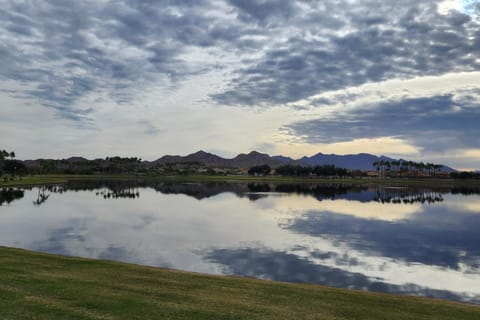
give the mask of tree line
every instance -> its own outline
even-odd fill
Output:
[[[112,174],[135,173],[142,170],[141,159],[136,157],[123,157],[116,156],[112,157],[107,157],[103,159],[88,160],[82,159],[75,160],[69,159],[56,160],[48,159],[41,159],[36,166],[29,168],[30,173],[47,174],[53,173],[60,174],[93,174],[97,173],[102,174]]]
[[[462,171],[464,172],[454,172],[450,174],[451,177],[455,179],[480,179],[480,172],[468,172]]]
[[[373,165],[376,171],[382,174],[382,175],[394,173],[394,174],[403,173],[412,173],[416,175],[422,174],[435,176],[444,166],[440,164],[429,163],[409,161],[397,160],[389,161],[382,160],[373,162]]]
[[[342,168],[338,168],[333,165],[324,165],[308,166],[292,165],[288,164],[286,165],[280,166],[272,170],[272,168],[265,164],[251,167],[248,171],[248,175],[259,175],[263,176],[271,174],[279,175],[284,176],[327,176],[331,177],[336,176],[340,177],[349,175],[347,169]]]

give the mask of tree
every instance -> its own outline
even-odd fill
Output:
[[[384,177],[385,167],[386,162],[384,160],[380,160],[379,165],[381,172],[381,176]]]
[[[373,165],[378,174],[378,176],[381,176],[381,171],[383,163],[383,161],[376,161],[372,163],[374,164]]]
[[[0,175],[8,169],[11,169],[9,168],[6,169],[6,166],[7,158],[11,158],[11,159],[15,158],[15,154],[13,151],[9,152],[8,152],[5,150],[1,150],[0,153]]]
[[[394,160],[396,161],[392,161],[392,165],[395,166],[396,176],[401,170],[401,166],[402,168],[403,164],[402,160]]]
[[[0,161],[6,160],[5,159],[10,157],[12,154],[14,158],[15,157],[15,153],[13,151],[11,152],[10,153],[5,150],[1,150],[0,153]]]
[[[4,161],[3,170],[4,172],[13,175],[13,176],[18,175],[23,175],[26,171],[26,167],[21,161],[15,160],[6,160]]]
[[[391,170],[391,163],[389,161],[385,161],[385,164],[384,162],[386,169],[386,171],[390,172]]]
[[[254,166],[249,169],[248,172],[249,175],[266,175],[270,174],[271,168],[266,164],[264,165]]]
[[[434,168],[433,172],[435,177],[436,173],[440,171],[441,168],[442,170],[443,166],[444,165],[438,164],[433,164],[433,170]]]
[[[46,174],[47,173],[54,173],[54,172],[56,168],[54,161],[55,160],[42,160],[44,159],[40,160],[41,172],[42,173]]]

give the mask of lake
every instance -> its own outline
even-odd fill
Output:
[[[28,188],[0,189],[0,245],[58,254],[121,261],[204,273],[235,275],[282,281],[312,283],[344,288],[424,296],[475,303],[480,303],[480,188],[454,188],[363,186],[300,184],[225,183],[185,183],[109,181],[73,181],[63,185]]]

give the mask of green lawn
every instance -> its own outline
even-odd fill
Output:
[[[233,277],[211,276],[105,261],[58,256],[0,247],[0,319],[151,319],[317,319],[416,319],[456,319],[480,319],[480,307],[436,300],[336,289],[313,285],[288,284]]]

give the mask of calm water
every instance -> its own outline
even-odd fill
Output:
[[[283,281],[315,283],[338,287],[436,297],[480,303],[480,189],[457,188],[453,189],[367,187],[303,185],[232,184],[224,183],[195,184],[153,184],[105,181],[105,182],[78,182],[52,187],[0,190],[0,245],[68,255],[116,260],[214,274],[232,274]]]

